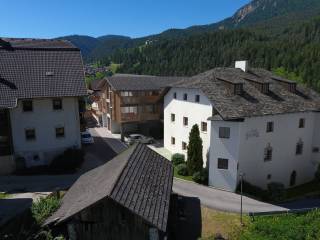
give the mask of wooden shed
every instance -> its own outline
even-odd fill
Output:
[[[47,220],[45,224],[68,224],[69,239],[86,240],[115,239],[119,240],[138,239],[163,239],[166,237],[168,217],[173,178],[173,168],[171,162],[161,156],[146,146],[141,144],[137,144],[124,151],[107,163],[81,176],[65,195],[61,206],[54,215]]]

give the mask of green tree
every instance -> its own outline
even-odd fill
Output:
[[[195,124],[192,128],[189,135],[189,142],[187,154],[187,166],[189,175],[193,175],[196,172],[198,172],[202,170],[203,166],[203,158],[202,154],[203,150],[202,140],[200,136],[199,128],[197,124]]]

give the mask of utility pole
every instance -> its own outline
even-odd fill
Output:
[[[241,199],[241,201],[240,205],[241,203],[240,210],[240,221],[242,226],[244,225],[243,222],[243,180],[244,174],[242,173],[239,174],[240,178],[240,190],[241,194],[240,192],[241,196],[240,195]]]

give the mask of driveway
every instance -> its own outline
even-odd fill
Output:
[[[233,193],[204,186],[194,183],[182,180],[176,179],[175,177],[173,185],[173,191],[180,195],[191,197],[197,197],[201,200],[201,204],[213,209],[229,212],[240,213],[240,195]],[[289,209],[258,201],[247,197],[243,197],[243,212],[247,213],[252,212],[258,212],[281,211],[289,210]]]

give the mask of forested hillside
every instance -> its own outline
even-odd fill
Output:
[[[163,40],[156,41],[151,44],[129,49],[118,49],[111,57],[111,61],[122,64],[118,71],[128,73],[163,75],[193,75],[218,66],[233,66],[235,60],[245,59],[250,60],[250,64],[255,67],[262,67],[270,70],[276,68],[283,67],[286,71],[296,73],[306,84],[320,90],[320,17],[313,20],[294,27],[287,28],[276,37],[274,35],[266,34],[250,29],[222,30],[210,33],[201,34],[179,39]]]

